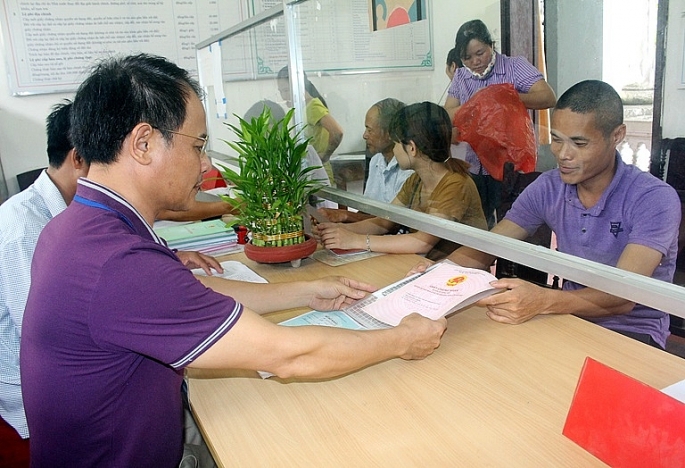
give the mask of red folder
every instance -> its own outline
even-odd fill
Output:
[[[563,431],[564,435],[595,456],[612,467],[685,467],[685,404],[643,383],[588,357],[585,361]]]

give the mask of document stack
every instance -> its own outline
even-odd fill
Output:
[[[240,251],[243,247],[237,244],[237,235],[232,227],[228,225],[220,219],[212,220],[172,226],[167,226],[155,228],[155,232],[167,242],[169,248],[187,251],[197,251],[204,254],[212,256],[217,256]]]

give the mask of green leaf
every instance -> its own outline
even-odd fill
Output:
[[[259,229],[278,230],[291,228],[291,220],[299,216],[298,230],[302,229],[302,214],[311,194],[319,190],[323,185],[319,180],[311,180],[311,172],[321,167],[305,167],[309,139],[302,139],[302,130],[296,131],[295,126],[290,124],[294,116],[294,109],[290,109],[280,121],[273,122],[270,110],[266,106],[264,112],[248,121],[237,116],[240,125],[225,124],[238,139],[224,142],[237,153],[239,173],[225,167],[220,168],[222,175],[234,185],[236,193],[240,196],[240,202],[235,205],[240,209],[239,222],[247,226],[257,233]],[[264,228],[260,227],[263,220],[278,220],[286,220]],[[289,244],[303,242],[304,238],[279,241]]]

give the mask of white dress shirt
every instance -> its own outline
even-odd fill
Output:
[[[364,196],[380,201],[391,203],[408,177],[413,174],[413,170],[404,170],[399,167],[396,158],[393,157],[389,163],[387,163],[383,154],[377,153],[371,160],[369,166],[369,173],[364,192]]]
[[[10,198],[0,206],[0,415],[24,438],[29,437],[21,393],[19,359],[19,350],[22,326],[22,320],[31,280],[30,271],[31,263],[38,237],[48,221],[65,209],[66,204],[60,192],[44,170],[32,186]]]

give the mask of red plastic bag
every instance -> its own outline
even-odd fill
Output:
[[[504,162],[513,162],[516,171],[527,173],[535,170],[537,155],[536,139],[529,114],[513,85],[508,83],[487,86],[476,93],[456,111],[452,125],[458,129],[458,140],[467,142],[478,156],[482,164],[494,179],[502,181]]]
[[[201,186],[201,190],[208,190],[221,187],[226,187],[227,185],[225,181],[222,177],[220,172],[216,168],[212,167],[208,172],[203,175],[203,181]]]

